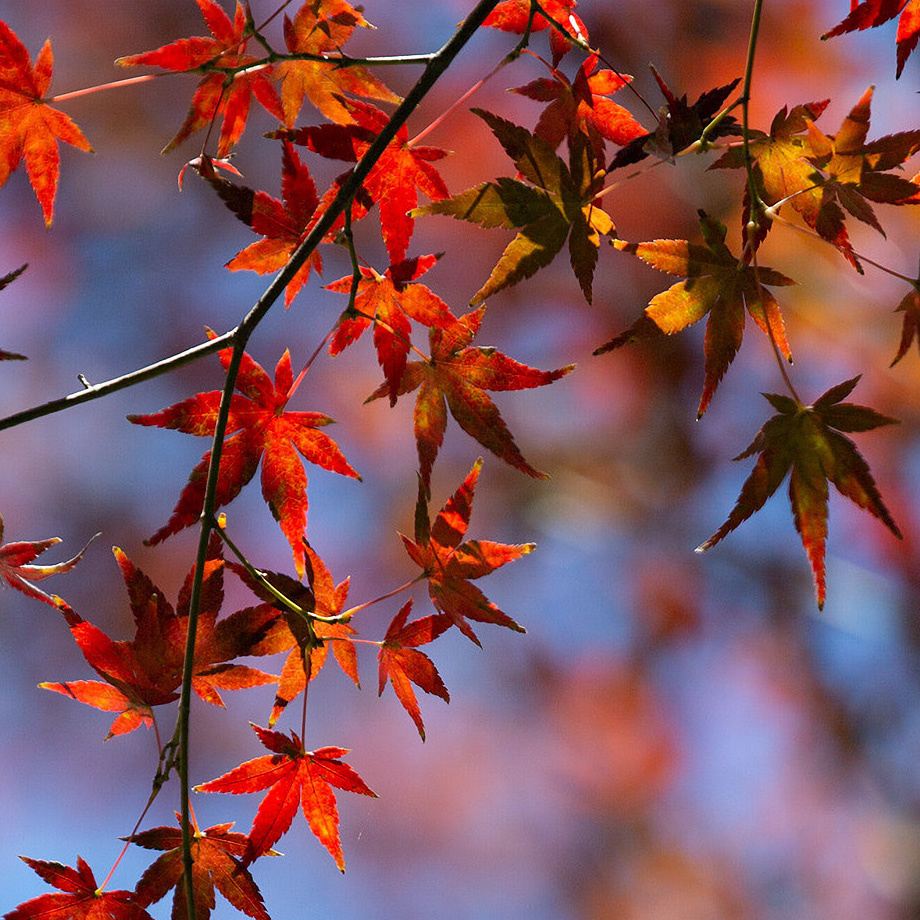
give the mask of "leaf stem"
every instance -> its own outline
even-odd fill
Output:
[[[433,131],[491,79],[505,66],[512,60],[507,55],[487,74],[476,82],[425,128],[406,144],[410,148],[415,146]]]
[[[47,103],[58,103],[67,101],[100,92],[146,82],[164,75],[163,73],[152,73],[144,75],[128,78],[53,96],[46,100]]]
[[[751,218],[748,229],[748,244],[752,241],[758,231],[763,214],[764,206],[758,193],[750,147],[749,105],[751,93],[754,63],[763,5],[763,0],[754,0],[754,6],[741,96],[742,118],[742,142],[743,156],[751,205]]]
[[[469,41],[499,0],[480,0],[448,41],[428,62],[422,74],[344,182],[328,208],[233,333],[231,353],[214,432],[202,508],[196,567],[191,588],[182,686],[180,693],[178,724],[182,846],[186,903],[189,916],[195,916],[195,897],[192,868],[192,837],[189,810],[190,784],[189,767],[190,712],[196,635],[208,542],[213,525],[222,450],[228,422],[230,404],[244,351],[250,337],[263,318],[350,203],[387,147],[439,78]]]
[[[371,600],[364,602],[345,611],[338,616],[341,621],[346,622],[352,618],[354,614],[375,604],[383,601],[411,588],[418,582],[425,578],[425,574],[421,573],[413,579],[394,589],[386,593]]]
[[[15,427],[38,418],[59,412],[81,403],[88,402],[157,377],[211,354],[229,345],[233,340],[236,333],[236,328],[213,339],[195,346],[175,355],[113,379],[89,386],[67,396],[58,398],[0,419],[0,431]]]

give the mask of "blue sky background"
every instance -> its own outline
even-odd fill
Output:
[[[474,506],[470,536],[538,544],[538,551],[481,583],[488,596],[527,627],[527,636],[483,626],[481,651],[453,630],[430,649],[453,701],[421,700],[429,740],[423,745],[389,689],[378,701],[373,649],[361,648],[361,692],[339,673],[324,673],[309,693],[308,746],[340,745],[380,799],[338,795],[347,872],[343,877],[300,819],[255,873],[273,918],[516,920],[888,919],[915,916],[920,902],[918,603],[916,353],[888,371],[901,326],[892,311],[907,289],[875,272],[860,279],[832,253],[790,230],[773,233],[763,259],[803,282],[782,296],[800,387],[812,398],[855,373],[866,372],[853,398],[904,419],[900,428],[858,438],[907,539],[898,545],[879,523],[835,495],[831,499],[828,603],[820,614],[783,488],[758,515],[703,558],[692,552],[727,516],[750,465],[731,464],[769,414],[760,392],[783,388],[767,343],[753,326],[703,422],[694,421],[702,378],[703,330],[595,360],[590,350],[630,324],[666,279],[603,251],[592,308],[584,305],[566,260],[491,302],[481,341],[542,369],[578,362],[578,372],[543,390],[498,395],[497,401],[526,458],[554,478],[536,483],[488,456]],[[77,373],[99,382],[173,353],[236,324],[266,286],[263,278],[222,268],[252,237],[192,174],[180,195],[174,179],[199,139],[166,158],[157,153],[180,124],[193,82],[165,77],[149,85],[75,100],[66,108],[92,140],[95,157],[64,149],[55,227],[48,233],[21,169],[0,191],[0,273],[29,261],[26,275],[0,294],[0,346],[31,358],[1,367],[3,414],[78,389]],[[130,638],[134,628],[110,547],[119,545],[173,600],[195,552],[191,530],[151,549],[141,542],[162,525],[206,442],[124,421],[221,384],[217,359],[207,359],[168,377],[2,434],[0,505],[7,540],[62,537],[48,559],[64,559],[101,530],[77,571],[47,584],[114,639]],[[35,688],[39,682],[92,677],[55,612],[8,589],[0,594],[0,815],[0,890],[5,911],[46,889],[16,854],[73,864],[79,852],[103,879],[144,804],[156,761],[155,737],[145,730],[102,744],[110,717]],[[365,483],[310,469],[309,537],[337,580],[352,575],[351,602],[372,598],[415,575],[395,531],[411,532],[416,486],[411,403],[361,405],[380,375],[366,341],[334,360],[316,361],[292,408],[325,411],[340,421],[332,432]],[[816,38],[847,13],[848,3],[768,2],[751,107],[764,130],[779,107],[832,96],[821,126],[831,134],[870,81],[877,84],[870,138],[918,125],[917,61],[894,83],[894,26],[821,44]],[[660,103],[645,64],[651,59],[676,91],[691,98],[742,73],[750,4],[733,2],[583,3],[578,8],[593,37],[656,108]],[[52,36],[56,93],[116,78],[112,59],[203,31],[193,0],[98,0],[93,4],[0,0],[0,15],[34,53]],[[701,206],[725,220],[737,248],[739,180],[690,161],[658,168],[605,200],[623,238],[687,237]],[[432,219],[419,221],[411,252],[449,251],[425,280],[459,312],[487,275],[509,237]],[[265,724],[273,692],[264,688],[229,695],[227,711],[196,707],[193,772],[201,783],[262,752],[246,721]],[[356,37],[355,51],[397,54],[439,47],[466,11],[460,2],[426,3],[370,3],[364,13],[379,31]],[[345,303],[313,281],[289,310],[271,313],[250,348],[268,370],[288,346],[296,367],[305,362]],[[474,117],[460,112],[427,140],[455,151],[443,170],[452,192],[508,171],[497,145]],[[228,509],[231,529],[259,565],[290,571],[290,551],[252,484]],[[505,55],[513,40],[490,31],[480,36],[409,127],[419,130]],[[916,272],[917,216],[880,207],[889,239],[854,228],[859,249],[910,276]],[[471,101],[532,126],[539,107],[504,91],[545,73],[526,55]],[[256,111],[236,161],[250,185],[278,195],[278,154],[260,135],[274,126]],[[480,451],[451,423],[433,481],[433,507],[447,500]],[[196,796],[201,826],[232,820],[248,831],[258,799]],[[380,638],[401,600],[370,609],[356,625],[367,638]],[[151,856],[135,848],[122,860],[111,886],[131,888]],[[383,269],[374,214],[358,233],[363,255]],[[163,792],[144,825],[170,824],[178,793]],[[350,271],[342,253],[328,253],[324,283]],[[226,611],[252,603],[243,586],[231,586]],[[623,93],[617,99],[653,128],[647,112]],[[342,164],[318,164],[318,182],[330,181]],[[387,71],[391,85],[405,91],[412,74]],[[429,601],[418,589],[414,609],[427,614]],[[218,899],[216,919],[233,913]]]

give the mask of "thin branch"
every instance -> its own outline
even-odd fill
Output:
[[[0,420],[0,431],[15,427],[38,418],[59,412],[74,406],[103,397],[115,392],[155,378],[217,351],[231,344],[236,333],[235,329],[206,342],[192,347],[183,352],[129,373],[95,385],[85,385],[82,389],[74,393],[16,413]],[[83,382],[87,379],[81,374],[77,377]]]
[[[431,59],[420,77],[340,188],[334,200],[257,302],[234,331],[233,344],[214,433],[202,509],[196,567],[192,583],[188,617],[188,627],[177,729],[179,740],[179,769],[181,792],[182,853],[185,876],[185,892],[189,915],[194,916],[194,891],[192,881],[192,838],[189,807],[190,788],[189,765],[190,715],[196,634],[207,549],[214,518],[220,463],[231,400],[244,350],[251,334],[325,236],[348,207],[384,151],[442,74],[447,69],[497,4],[499,0],[481,0],[452,37]]]

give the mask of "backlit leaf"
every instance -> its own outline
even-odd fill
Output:
[[[344,860],[338,830],[339,819],[333,787],[369,796],[377,797],[355,771],[341,760],[349,751],[338,747],[327,747],[312,751],[306,751],[300,738],[293,732],[290,736],[252,725],[260,740],[272,753],[244,763],[218,778],[195,787],[196,791],[239,794],[268,791],[260,804],[249,835],[249,846],[243,862],[247,864],[268,852],[289,829],[299,805],[313,833],[333,857],[340,871],[344,872]]]
[[[294,394],[301,379],[294,381],[289,351],[285,351],[276,367],[274,384],[260,365],[244,354],[231,404],[220,469],[216,507],[229,503],[254,476],[261,463],[262,495],[291,546],[298,575],[304,572],[303,540],[307,513],[307,477],[298,455],[330,471],[360,479],[332,439],[317,429],[334,422],[330,417],[316,412],[286,411],[287,402]],[[134,424],[174,429],[201,437],[214,437],[221,390],[199,394],[154,414],[128,416]],[[209,449],[194,468],[169,521],[147,541],[151,546],[197,522],[201,514],[211,453]],[[218,352],[222,365],[228,368],[231,352],[229,348]]]
[[[54,204],[59,176],[59,154],[57,141],[61,140],[84,151],[92,152],[91,146],[75,123],[65,114],[47,104],[44,100],[50,87],[53,67],[53,57],[50,40],[45,42],[33,66],[28,51],[5,22],[0,21],[0,185],[4,184],[14,170],[24,161],[28,177],[42,210],[46,225],[50,226],[53,220]]]
[[[779,306],[766,285],[792,285],[794,281],[774,269],[748,264],[734,256],[725,243],[726,227],[701,212],[701,224],[705,246],[682,240],[656,240],[646,243],[613,242],[617,249],[634,254],[658,270],[687,278],[652,299],[640,318],[627,330],[595,350],[594,354],[601,354],[642,339],[679,332],[708,315],[705,342],[705,380],[697,417],[703,416],[719,383],[741,345],[746,311],[789,361],[791,357]]]
[[[858,376],[828,390],[812,406],[803,406],[793,399],[775,394],[763,394],[779,412],[766,422],[747,449],[734,459],[739,460],[757,454],[755,467],[743,485],[735,506],[725,522],[696,552],[702,552],[712,547],[764,505],[789,473],[789,493],[795,527],[801,538],[813,571],[818,607],[823,607],[826,594],[825,555],[828,508],[828,482],[833,483],[840,493],[879,519],[900,539],[901,534],[883,501],[866,462],[857,450],[855,444],[841,432],[865,431],[898,422],[867,407],[842,402],[857,384]]]
[[[411,361],[406,364],[397,391],[397,397],[418,390],[414,415],[414,427],[420,466],[421,481],[426,490],[430,488],[431,471],[446,429],[448,409],[462,429],[501,459],[534,478],[548,478],[525,460],[499,412],[486,391],[502,391],[532,388],[549,384],[570,372],[574,364],[552,371],[542,371],[517,362],[493,348],[470,346],[480,328],[485,310],[483,306],[445,327],[431,327],[429,334],[430,358],[426,361]],[[368,402],[391,394],[390,383],[386,382],[368,397]]]

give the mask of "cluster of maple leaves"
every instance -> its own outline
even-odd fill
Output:
[[[377,647],[379,693],[390,683],[424,740],[425,732],[415,688],[449,701],[449,694],[432,660],[421,650],[454,626],[478,646],[474,623],[524,630],[472,583],[535,548],[466,538],[481,459],[432,520],[430,481],[449,418],[488,451],[530,477],[546,477],[527,462],[489,393],[551,385],[574,367],[541,371],[476,342],[490,297],[546,268],[566,246],[577,285],[590,303],[602,240],[681,280],[653,298],[633,325],[596,350],[599,355],[638,340],[676,333],[706,317],[704,385],[697,413],[704,414],[739,348],[747,313],[783,359],[792,360],[782,315],[772,289],[795,282],[757,259],[758,248],[786,205],[861,272],[845,223],[851,217],[884,232],[871,204],[920,203],[920,184],[892,173],[920,149],[920,130],[868,141],[872,89],[857,102],[836,135],[815,126],[828,101],[800,104],[777,113],[768,132],[742,129],[729,101],[739,81],[707,91],[692,105],[656,75],[665,103],[651,132],[610,97],[630,82],[593,52],[574,0],[501,0],[483,24],[523,36],[548,29],[551,57],[546,74],[515,91],[544,106],[533,131],[480,108],[473,110],[497,139],[515,172],[452,195],[435,166],[448,152],[411,141],[404,125],[374,161],[360,188],[321,245],[348,245],[355,271],[325,286],[349,299],[327,341],[331,357],[356,343],[369,328],[383,380],[367,401],[415,395],[414,421],[419,484],[413,537],[401,537],[436,612],[411,620],[413,600],[403,603]],[[346,609],[349,579],[337,584],[306,537],[308,503],[305,461],[342,476],[361,478],[325,429],[333,420],[322,412],[288,409],[311,363],[296,374],[287,350],[271,376],[244,353],[221,428],[222,390],[199,393],[157,413],[128,416],[131,422],[213,439],[224,430],[213,510],[229,505],[259,470],[262,494],[291,548],[296,577],[254,568],[218,521],[200,574],[192,674],[184,675],[196,572],[191,568],[174,606],[121,549],[114,550],[137,629],[133,640],[114,640],[34,582],[75,568],[86,549],[61,564],[34,564],[56,539],[0,545],[0,575],[9,586],[59,610],[97,680],[48,681],[40,686],[114,715],[109,737],[157,725],[156,709],[177,700],[184,678],[203,701],[222,706],[221,692],[269,684],[278,687],[267,727],[251,726],[267,752],[196,788],[213,793],[264,793],[247,835],[222,824],[192,831],[190,889],[181,826],[135,831],[129,843],[161,852],[132,891],[105,891],[82,858],[72,867],[26,857],[25,862],[58,893],[40,895],[5,915],[8,920],[102,916],[145,919],[147,907],[175,889],[173,917],[188,917],[187,891],[195,892],[195,917],[207,918],[217,891],[248,917],[269,917],[249,868],[289,831],[299,807],[312,831],[344,872],[334,789],[374,796],[338,746],[307,750],[303,735],[273,727],[332,655],[346,675],[359,685],[353,616],[367,604]],[[247,4],[236,2],[233,18],[214,0],[195,0],[211,35],[187,38],[117,62],[200,77],[185,119],[166,151],[219,124],[213,154],[205,146],[190,164],[258,238],[227,262],[227,269],[273,274],[287,265],[347,183],[351,168],[320,195],[306,161],[307,154],[358,165],[391,119],[378,105],[400,100],[364,63],[350,60],[342,50],[356,28],[370,26],[361,9],[343,0],[309,0],[283,19],[284,52],[272,49]],[[776,411],[739,458],[758,457],[729,518],[698,550],[710,548],[761,507],[788,476],[793,518],[813,569],[818,605],[824,604],[828,483],[900,535],[861,455],[847,436],[894,422],[870,408],[844,402],[859,380],[854,377],[805,406],[796,395],[764,394]],[[701,211],[701,240],[623,241],[601,202],[612,173],[643,160],[706,150],[725,138],[712,168],[746,170],[740,255],[727,244],[727,227]],[[33,60],[10,26],[0,21],[0,185],[23,162],[46,223],[51,225],[59,173],[58,140],[89,152],[89,141],[48,95],[54,62],[49,41]],[[435,214],[515,233],[493,269],[460,316],[420,280],[441,256],[409,254],[417,218]],[[281,161],[281,198],[243,186],[230,157],[245,128],[253,99],[274,118]],[[920,37],[920,1],[865,0],[825,37],[876,26],[899,14],[898,74]],[[169,520],[147,541],[153,545],[202,520],[213,445],[192,470]],[[350,226],[376,211],[389,264],[378,270],[358,258]],[[920,277],[900,306],[905,319],[897,362],[916,338],[920,314]],[[222,616],[226,571],[249,586],[257,602]],[[284,290],[287,306],[324,264],[315,247]],[[286,654],[279,676],[239,663],[241,657]],[[574,47],[587,51],[571,78],[559,68]],[[427,330],[428,355],[413,342],[414,324]],[[305,103],[326,121],[298,125]],[[217,354],[226,373],[234,360],[228,347]],[[0,278],[0,290],[22,273],[24,266]]]

